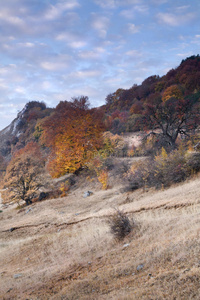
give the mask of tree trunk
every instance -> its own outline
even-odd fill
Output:
[[[28,199],[25,199],[26,205],[28,205],[32,204],[32,200],[30,198],[26,198]]]

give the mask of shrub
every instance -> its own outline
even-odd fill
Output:
[[[99,174],[98,179],[101,184],[102,184],[102,189],[105,190],[108,188],[108,172],[106,170],[102,170]]]
[[[103,147],[100,151],[100,154],[104,157],[114,156],[119,157],[123,157],[127,155],[128,146],[126,142],[124,141],[122,137],[117,134],[115,134],[115,135],[110,132],[106,131],[108,132],[104,132],[103,137]]]
[[[107,157],[105,157],[99,153],[97,153],[93,158],[87,165],[87,167],[91,170],[89,171],[94,171],[97,177],[99,182],[101,183],[102,187],[104,190],[108,188],[108,171],[109,167],[106,162],[107,161]],[[112,165],[110,167],[112,170]]]
[[[134,223],[130,221],[130,219],[122,212],[118,210],[111,218],[109,221],[110,229],[112,234],[113,234],[116,239],[121,240],[125,238],[132,230],[134,225]]]
[[[66,180],[66,181],[61,183],[60,185],[61,197],[65,197],[69,191],[71,186],[71,184],[70,180]]]
[[[196,173],[200,171],[200,152],[196,152],[198,153],[190,153],[192,154],[188,155],[187,160],[187,165],[189,169],[190,171],[191,169],[191,173]]]
[[[175,150],[168,154],[163,147],[160,154],[146,160],[138,165],[132,167],[128,175],[129,187],[132,190],[143,187],[157,187],[155,188],[167,187],[175,183],[183,181],[191,175],[200,171],[200,153],[189,153],[183,149]]]

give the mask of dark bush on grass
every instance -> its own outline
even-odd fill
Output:
[[[130,221],[130,220],[123,212],[119,211],[117,211],[111,218],[109,221],[110,228],[111,232],[114,236],[116,239],[121,240],[125,238],[132,230],[134,226],[134,223]]]

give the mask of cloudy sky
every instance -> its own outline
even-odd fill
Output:
[[[169,69],[177,67],[184,58],[199,53],[200,43],[200,0],[194,0],[6,0],[2,0],[0,10],[0,129],[2,129],[12,121],[27,102],[32,100],[43,101],[50,107],[54,107],[62,100],[70,100],[73,96],[88,95],[92,106],[98,106],[104,104],[107,95],[119,88],[129,88],[135,83],[139,84],[147,77],[153,75],[164,75]]]

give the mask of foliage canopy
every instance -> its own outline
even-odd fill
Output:
[[[94,154],[102,145],[102,133],[104,129],[102,119],[102,115],[97,110],[89,109],[88,97],[81,96],[83,97],[73,99],[73,102],[61,101],[56,108],[54,113],[43,122],[42,126],[43,130],[41,142],[51,149],[51,153],[48,168],[52,177],[59,177],[67,173],[74,172],[81,168],[92,158]]]
[[[32,199],[35,197],[39,188],[42,184],[41,175],[43,171],[44,167],[44,159],[40,151],[38,144],[33,142],[28,143],[23,149],[19,150],[13,157],[8,165],[5,176],[3,181],[3,185],[6,190],[2,194],[4,202],[18,202],[22,200],[26,202],[26,204],[30,204]]]

